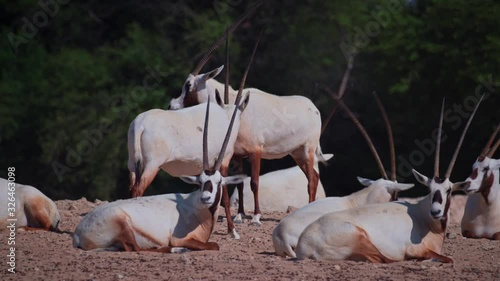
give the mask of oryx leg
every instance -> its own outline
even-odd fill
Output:
[[[301,147],[290,154],[294,159],[297,164],[305,174],[308,180],[308,187],[309,203],[315,201],[317,188],[319,180],[319,173],[314,170],[314,165],[315,149]]]
[[[495,235],[494,233],[491,239],[494,240],[500,240],[500,232],[496,232]]]
[[[138,197],[143,196],[144,193],[147,188],[152,182],[159,171],[160,169],[159,167],[149,166],[147,166],[137,180],[137,184],[132,185],[129,190],[131,197]],[[135,175],[136,178],[139,175]]]
[[[236,231],[235,228],[234,223],[232,219],[230,207],[230,202],[228,192],[227,185],[226,185],[222,187],[223,194],[222,192],[222,199],[221,201],[223,206],[225,210],[227,222],[228,230],[228,234],[231,234],[234,239],[239,239],[240,237]],[[224,160],[221,166],[221,175],[225,177],[228,176],[228,165],[229,160],[227,161]]]
[[[188,238],[190,239],[175,239],[171,242],[172,246],[177,247],[182,247],[187,248],[187,249],[196,251],[201,250],[213,250],[217,251],[219,250],[219,246],[217,243],[213,242],[202,242],[192,238]]]
[[[434,259],[439,261],[443,263],[453,263],[453,260],[450,258],[437,253],[431,250],[428,249],[424,252],[423,257],[417,259],[423,260]]]
[[[238,197],[238,212],[233,222],[238,224],[243,223],[243,217],[245,217],[243,194],[244,183],[243,182],[237,185]],[[243,174],[243,158],[238,156],[234,156],[233,159],[237,166],[237,170],[236,174]]]
[[[261,150],[259,149],[254,153],[250,155],[251,169],[251,183],[250,181],[252,191],[254,195],[254,215],[251,221],[251,224],[260,226],[262,223],[260,222],[261,214],[259,203],[258,194],[259,180],[261,164]]]

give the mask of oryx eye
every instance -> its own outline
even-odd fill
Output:
[[[191,86],[191,83],[189,82],[188,81],[185,85],[185,91],[188,92]]]
[[[446,192],[448,196],[451,192],[451,189],[449,189],[446,191]]]

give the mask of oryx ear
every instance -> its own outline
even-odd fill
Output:
[[[357,179],[362,185],[367,186],[371,185],[371,184],[375,182],[372,180],[360,177],[357,177]]]
[[[495,170],[500,169],[500,160],[498,159],[490,159],[490,162],[491,170]]]
[[[453,183],[452,187],[452,191],[462,191],[468,194],[473,193],[478,190],[471,191],[473,190],[467,192],[466,190],[470,187],[471,183],[470,181],[465,181],[461,182]]]
[[[415,186],[414,185],[414,184],[395,183],[389,183],[391,184],[386,185],[386,187],[388,190],[395,191],[402,191],[407,190]]]
[[[221,183],[222,185],[233,184],[237,184],[242,183],[247,176],[245,175],[235,175],[233,176],[223,177],[222,183]]]
[[[241,112],[243,112],[247,106],[249,102],[250,94],[250,93],[251,92],[247,91],[245,98],[241,104],[240,104],[239,108]]]
[[[211,79],[218,75],[222,70],[223,70],[224,66],[223,64],[222,66],[207,73],[203,74],[202,78],[200,79],[205,82],[209,79]]]
[[[415,170],[416,169],[412,169],[412,171],[417,181],[424,185],[428,187],[430,186],[430,182],[429,178]]]
[[[332,153],[328,154],[323,154],[323,159],[324,157],[325,161],[329,161],[332,157],[333,159],[334,154],[330,154]]]
[[[199,177],[197,176],[180,176],[180,179],[189,184],[195,184],[199,185]]]
[[[224,103],[221,98],[219,91],[216,88],[215,93],[215,97],[217,104],[223,108],[225,107]]]

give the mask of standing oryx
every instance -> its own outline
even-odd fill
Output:
[[[220,170],[224,160],[225,151],[229,144],[233,125],[237,119],[238,111],[242,110],[241,105],[235,106],[227,131],[222,133],[225,137],[221,145],[222,147],[215,160],[215,164],[211,164],[209,159],[208,132],[210,127],[210,134],[219,133],[212,131],[213,126],[209,126],[209,115],[211,118],[210,102],[207,102],[204,122],[202,154],[203,162],[201,174],[197,176],[188,176],[180,177],[186,182],[200,185],[200,189],[189,194],[171,194],[143,197],[117,201],[99,206],[85,216],[76,228],[73,237],[73,246],[86,250],[98,249],[107,250],[123,249],[127,251],[146,251],[171,252],[172,247],[182,247],[194,250],[219,250],[218,243],[208,242],[216,222],[221,196],[222,185],[239,183],[246,177],[243,175],[225,177],[221,175]],[[228,123],[216,124],[220,127],[226,127]]]
[[[340,100],[338,100],[339,104],[349,116],[358,128],[364,137],[373,154],[382,175],[382,178],[375,181],[358,177],[359,182],[366,187],[361,190],[344,197],[332,197],[321,199],[307,205],[284,218],[275,228],[273,232],[273,243],[275,251],[278,256],[285,256],[296,257],[295,251],[300,235],[308,225],[327,213],[335,212],[358,207],[366,204],[381,203],[396,200],[398,191],[408,189],[414,186],[413,184],[405,184],[397,183],[396,178],[396,169],[395,154],[394,144],[391,126],[385,110],[382,104],[376,95],[375,96],[378,106],[382,113],[388,133],[391,155],[391,180],[388,179],[385,169],[375,147],[368,134],[357,118],[345,104]]]
[[[196,137],[202,134],[201,126],[204,116],[204,105],[198,105],[180,110],[167,110],[153,109],[138,115],[131,124],[128,133],[128,145],[129,155],[128,166],[130,173],[130,192],[133,197],[142,196],[145,190],[151,183],[161,168],[172,176],[193,175],[201,173],[202,169],[201,149],[195,145]],[[215,89],[216,100],[219,106],[212,109],[210,113],[212,117],[209,125],[212,133],[209,143],[214,147],[220,147],[224,138],[224,125],[228,124],[235,105],[225,105],[219,94],[219,90]],[[240,125],[241,114],[248,104],[250,97],[247,92],[245,100],[240,108],[238,117],[235,126],[235,130],[232,130],[228,148],[223,158],[221,172],[226,176],[229,163],[234,151],[234,146]],[[242,79],[235,103],[240,101],[247,74]],[[209,149],[209,160],[210,166],[215,160],[216,154],[214,149]],[[247,67],[247,73],[253,58],[253,54]]]
[[[500,240],[500,186],[499,179],[500,159],[491,159],[500,144],[500,138],[492,148],[491,146],[500,128],[498,124],[496,129],[490,138],[487,144],[473,166],[473,171],[471,175],[467,180],[471,182],[470,190],[477,190],[477,193],[470,195],[467,201],[463,218],[461,223],[462,235],[468,238],[485,238],[495,240]]]
[[[252,223],[260,224],[261,211],[259,206],[258,191],[261,159],[277,159],[291,155],[308,179],[308,185],[309,203],[315,200],[319,177],[318,172],[314,168],[315,161],[325,162],[319,142],[321,131],[321,118],[319,110],[308,98],[301,96],[278,96],[254,88],[244,89],[250,92],[252,100],[242,117],[237,139],[234,148],[234,155],[239,161],[244,157],[249,157],[251,164],[251,187],[254,194],[254,200],[255,208]],[[217,88],[221,92],[225,85],[213,79],[221,70],[220,68],[200,75],[199,72],[206,61],[202,61],[193,73],[188,76],[179,97],[171,100],[169,108],[174,109],[180,109],[214,99],[212,91]],[[226,208],[229,233],[233,232],[234,227],[230,213],[229,198],[223,197],[223,203]],[[231,87],[229,91],[228,101],[234,102],[236,98],[236,92]],[[241,200],[238,211],[241,217],[245,209]],[[243,198],[242,185],[238,186],[239,197]],[[214,49],[215,44],[208,52],[209,55]]]
[[[310,258],[314,259],[357,260],[367,260],[373,262],[390,262],[411,259],[437,259],[443,262],[452,262],[451,258],[441,255],[447,225],[451,194],[452,190],[463,190],[470,193],[470,182],[451,183],[449,179],[465,135],[480,102],[481,98],[469,119],[444,177],[439,177],[439,156],[444,106],[444,99],[441,113],[436,152],[434,175],[431,179],[413,170],[414,175],[419,182],[429,187],[430,193],[420,201],[415,204],[396,202],[374,204],[325,215],[309,225],[300,236],[296,252],[299,259]]]

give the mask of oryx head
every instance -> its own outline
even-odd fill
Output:
[[[481,154],[473,165],[473,169],[472,174],[465,180],[471,182],[469,189],[470,192],[480,192],[484,197],[486,202],[488,202],[488,196],[490,192],[491,188],[495,182],[498,182],[500,164],[500,160],[496,159],[492,159],[495,152],[500,144],[500,139],[492,146],[493,141],[494,141],[497,134],[500,129],[500,125],[497,125],[496,129],[491,136],[488,142],[483,150]]]
[[[191,73],[186,80],[182,88],[181,95],[177,98],[171,99],[168,109],[176,110],[206,102],[209,100],[209,90],[207,87],[207,80],[211,79],[217,76],[222,70],[225,66],[220,66],[220,67],[206,73],[198,74],[195,72]]]
[[[200,73],[203,68],[213,54],[221,45],[224,39],[226,39],[226,54],[228,54],[227,39],[229,34],[231,34],[247,17],[253,10],[262,4],[262,0],[240,17],[240,18],[237,22],[233,23],[214,43],[208,50],[193,71],[189,75],[185,82],[184,82],[180,96],[171,100],[168,109],[175,110],[196,105],[210,100],[210,95],[214,93],[207,88],[207,81],[217,76],[222,70],[224,66],[217,68],[206,73]],[[228,103],[227,98],[228,78],[229,70],[227,60],[226,62],[226,77],[225,102]]]
[[[448,212],[451,202],[451,195],[452,191],[460,190],[469,193],[470,182],[468,181],[453,183],[449,180],[455,163],[466,133],[481,101],[484,96],[484,94],[477,104],[466,125],[459,141],[457,147],[448,167],[447,171],[444,177],[440,177],[439,172],[439,159],[444,108],[445,100],[443,100],[439,125],[438,136],[436,144],[434,175],[432,179],[431,179],[413,169],[413,173],[418,182],[430,188],[430,216],[435,219],[446,220],[448,216]]]
[[[227,184],[237,184],[242,182],[247,175],[240,175],[225,177],[221,175],[220,170],[226,149],[231,135],[231,131],[238,111],[241,106],[236,106],[233,112],[226,135],[224,139],[223,144],[218,157],[213,167],[209,167],[208,152],[208,145],[207,141],[208,137],[208,125],[210,106],[211,102],[207,102],[206,113],[203,134],[203,170],[201,174],[197,176],[182,176],[181,179],[187,183],[200,185],[200,190],[201,194],[200,199],[202,205],[209,207],[219,202],[221,197],[221,187]]]

